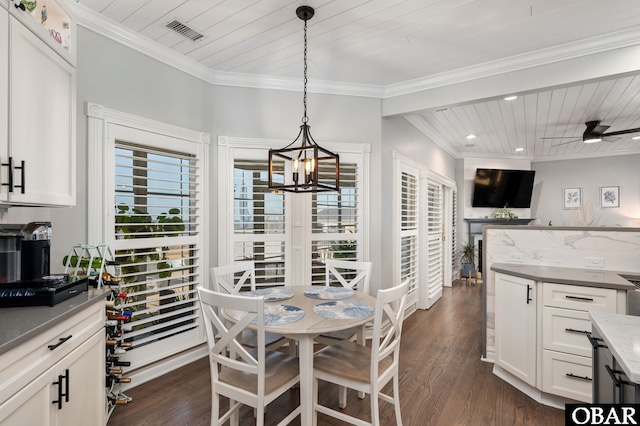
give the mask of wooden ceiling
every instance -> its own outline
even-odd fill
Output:
[[[562,48],[565,56],[587,54],[589,49],[613,49],[640,43],[640,1],[629,0],[297,0],[78,0],[78,4],[113,22],[208,68],[213,72],[258,79],[299,80],[302,74],[302,21],[295,16],[295,9],[301,5],[313,6],[317,13],[308,23],[310,89],[314,81],[358,88],[366,95],[384,97],[399,87],[407,87],[425,80],[472,67],[525,57],[534,53],[539,57]],[[517,99],[507,102],[499,98],[457,105],[442,105],[431,110],[406,115],[414,125],[456,157],[468,155],[534,157],[539,159],[602,155],[640,150],[640,140],[632,140],[630,134],[616,141],[590,145],[579,142],[553,146],[566,140],[541,139],[552,136],[580,136],[588,120],[600,120],[613,131],[640,126],[640,80],[635,74],[522,94]],[[174,20],[203,36],[194,41],[166,27]],[[471,142],[464,137],[472,133],[478,136]]]

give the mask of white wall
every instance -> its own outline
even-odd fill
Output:
[[[542,224],[573,226],[577,225],[574,210],[563,210],[563,188],[569,188],[578,187],[582,188],[583,205],[585,213],[588,205],[598,212],[591,226],[633,226],[635,219],[640,219],[640,154],[632,155],[570,160],[539,162],[532,162],[532,169],[536,171],[534,193],[532,208],[533,217],[540,219]],[[620,208],[600,208],[600,190],[601,186],[620,186]]]

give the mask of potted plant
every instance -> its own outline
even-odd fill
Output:
[[[475,262],[477,258],[476,251],[476,246],[470,242],[466,242],[459,247],[458,253],[458,257],[461,264],[461,277],[475,277],[476,273],[476,267]]]

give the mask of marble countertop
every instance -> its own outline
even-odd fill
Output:
[[[95,303],[102,303],[111,290],[105,288],[99,289],[89,288],[89,290],[81,293],[52,307],[44,306],[0,308],[0,351],[1,355],[16,347],[55,325],[65,318],[78,312]]]
[[[623,290],[631,290],[636,289],[634,285],[622,277],[618,272],[605,270],[570,268],[502,263],[495,263],[490,267],[493,271],[523,278],[531,279],[536,281],[574,285],[579,285],[593,287],[609,288]]]
[[[605,343],[611,351],[616,360],[626,375],[632,382],[640,384],[640,317],[602,312],[590,312],[590,317],[593,325],[603,339]]]

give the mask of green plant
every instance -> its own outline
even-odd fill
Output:
[[[511,220],[514,219],[518,219],[518,216],[511,211],[508,207],[508,204],[504,204],[506,205],[502,208],[498,208],[493,210],[492,214],[493,218],[502,218]]]
[[[463,244],[458,248],[457,255],[458,261],[464,264],[474,264],[477,258],[476,251],[476,247],[472,242],[467,242]]]

